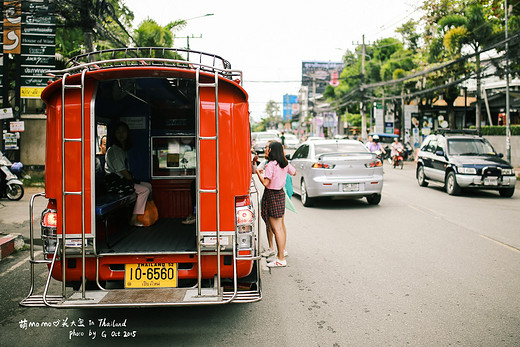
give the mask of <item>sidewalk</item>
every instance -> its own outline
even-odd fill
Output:
[[[16,250],[23,248],[25,244],[25,240],[29,239],[29,232],[30,224],[29,209],[31,197],[35,194],[43,192],[44,188],[25,187],[24,197],[18,201],[11,201],[7,199],[0,200],[0,261],[10,255]],[[34,216],[34,225],[36,229],[39,224],[40,215],[47,203],[46,199],[42,198],[35,199]]]

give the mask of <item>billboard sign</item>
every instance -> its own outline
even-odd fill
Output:
[[[327,85],[335,86],[339,85],[339,77],[344,67],[344,62],[329,62],[307,61],[302,61],[302,85],[308,87],[311,95],[315,87],[316,94],[323,94]]]
[[[289,121],[291,120],[293,115],[297,113],[299,104],[298,103],[298,97],[295,95],[284,94],[283,99],[283,120],[285,121]]]

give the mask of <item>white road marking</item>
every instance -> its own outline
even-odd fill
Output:
[[[514,247],[500,241],[494,239],[485,235],[479,234],[482,237],[489,240],[494,242],[495,243],[513,251],[516,252],[520,253],[520,250]]]
[[[21,260],[17,263],[12,266],[7,270],[4,272],[0,274],[0,278],[15,270],[16,269],[21,266],[30,261],[30,257],[27,257]],[[34,253],[35,258],[40,255],[43,254],[43,251],[38,251]]]

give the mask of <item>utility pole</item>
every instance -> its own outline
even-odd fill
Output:
[[[366,115],[364,111],[364,97],[365,63],[365,53],[366,55],[365,46],[365,37],[363,33],[362,38],[362,53],[361,76],[361,91],[360,112],[362,120],[362,138],[363,142],[366,142],[367,138],[367,124]]]
[[[505,36],[506,44],[505,42],[506,65],[506,151],[507,161],[511,164],[511,137],[510,120],[510,116],[509,83],[509,68],[508,39],[508,2],[509,1],[505,0]]]

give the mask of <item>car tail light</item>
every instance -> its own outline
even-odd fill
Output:
[[[365,167],[369,168],[380,167],[382,166],[382,162],[380,160],[376,160],[369,163],[367,163],[366,162]]]
[[[332,169],[336,166],[332,164],[316,163],[314,163],[312,166],[312,168],[317,168],[328,169]]]

